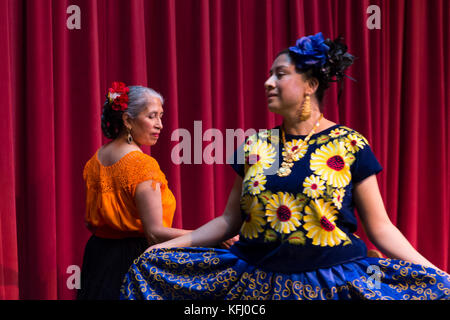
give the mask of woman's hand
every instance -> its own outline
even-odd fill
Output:
[[[239,241],[239,235],[238,235],[234,237],[222,242],[219,246],[223,249],[229,249],[235,242]]]
[[[219,246],[224,249],[229,249],[235,242],[239,241],[239,235],[222,242]],[[167,248],[172,247],[169,242],[165,242],[161,243],[152,245],[148,248],[145,251],[145,253],[152,251],[151,250],[163,248]]]

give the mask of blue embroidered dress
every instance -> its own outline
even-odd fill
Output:
[[[145,253],[135,260],[125,278],[121,291],[121,299],[450,299],[450,276],[443,272],[408,262],[390,259],[368,258],[366,246],[354,233],[357,227],[352,193],[354,184],[382,170],[367,141],[361,134],[345,126],[336,125],[314,135],[305,143],[305,136],[286,135],[286,146],[282,145],[277,130],[265,130],[249,137],[235,153],[232,167],[243,179],[243,188],[241,198],[241,211],[243,222],[240,232],[240,240],[228,250],[205,248],[188,248],[160,249]],[[294,163],[291,174],[282,178],[277,173],[285,154],[283,147],[292,151]]]

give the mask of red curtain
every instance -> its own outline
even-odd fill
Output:
[[[84,190],[82,171],[85,163],[104,141],[100,128],[100,113],[106,90],[113,80],[148,86],[162,93],[166,100],[164,129],[157,146],[145,150],[158,160],[177,199],[174,227],[195,228],[222,213],[234,178],[233,170],[225,163],[225,149],[222,164],[194,163],[194,143],[204,151],[211,142],[194,135],[194,121],[201,121],[201,134],[212,128],[220,129],[225,140],[226,129],[270,128],[280,123],[280,119],[267,111],[263,85],[275,54],[295,42],[298,37],[320,32],[331,38],[343,35],[352,53],[359,58],[348,72],[357,82],[347,80],[338,106],[336,86],[330,88],[326,101],[325,117],[358,130],[368,138],[384,170],[378,177],[382,193],[390,218],[421,253],[440,268],[450,271],[449,223],[450,189],[449,150],[450,92],[448,76],[450,72],[450,2],[445,0],[317,0],[148,0],[0,0],[0,90],[2,97],[0,175],[1,186],[0,205],[0,299],[73,299],[76,293],[70,287],[72,266],[81,266],[84,246],[90,234],[84,227]],[[170,140],[177,128],[185,128],[192,136],[191,164],[174,164],[171,154],[178,142]],[[380,29],[369,29],[366,20],[380,18]],[[68,25],[74,17],[79,17],[80,29],[69,29]],[[80,12],[68,10],[71,5],[77,5]],[[376,5],[380,11],[369,11],[370,5]]]

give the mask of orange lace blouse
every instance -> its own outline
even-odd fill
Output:
[[[152,179],[152,187],[156,189],[156,183],[160,184],[163,213],[163,226],[171,227],[176,205],[175,198],[168,187],[168,183],[156,160],[152,157],[139,151],[132,151],[125,155],[117,162],[110,166],[103,166],[97,158],[98,149],[94,156],[86,163],[83,174],[87,189],[86,200],[86,212],[85,221],[93,228],[95,236],[106,238],[144,237],[143,226],[134,200],[137,184]]]

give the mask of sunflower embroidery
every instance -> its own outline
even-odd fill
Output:
[[[312,240],[312,245],[329,246],[334,246],[338,245],[343,241],[348,239],[346,234],[336,226],[335,222],[337,218],[337,211],[331,202],[326,202],[322,199],[314,199],[305,209],[304,223],[303,228],[309,232],[305,235]]]
[[[341,128],[335,128],[337,129],[333,129],[329,134],[330,137],[335,138],[343,135],[347,133],[347,131]]]
[[[323,195],[323,190],[325,190],[325,182],[322,180],[317,176],[311,175],[311,176],[304,179],[303,186],[304,187],[303,191],[308,197],[313,198],[317,198]]]
[[[320,176],[328,184],[336,188],[342,188],[349,184],[351,176],[349,161],[349,156],[347,155],[347,151],[343,142],[341,141],[334,140],[322,146],[314,152],[311,156],[310,168],[315,174]]]
[[[345,141],[345,145],[348,151],[354,153],[358,152],[359,150],[364,148],[365,144],[361,136],[360,136],[356,134],[350,134],[346,137]]]
[[[241,200],[241,209],[245,212],[246,216],[245,220],[243,223],[240,231],[243,236],[250,239],[257,238],[259,233],[263,231],[263,227],[266,223],[264,218],[265,212],[264,212],[262,204],[258,202],[258,198],[249,195],[245,195]]]
[[[255,177],[250,179],[246,182],[248,186],[248,192],[253,195],[255,195],[259,194],[266,189],[265,188],[264,184],[265,185],[267,181],[266,180],[266,176],[262,174],[257,174]]]
[[[267,220],[272,228],[276,230],[277,232],[287,234],[295,231],[297,227],[301,225],[300,221],[302,217],[300,204],[296,198],[292,195],[288,193],[279,192],[272,195],[272,198],[268,202],[266,206],[266,212]]]
[[[265,141],[257,140],[256,142],[248,146],[248,154],[246,157],[246,165],[248,165],[248,169],[246,173],[246,177],[253,177],[260,173],[262,173],[264,169],[268,169],[275,161],[276,154],[275,150],[272,145]]]
[[[293,155],[293,161],[297,161],[304,156],[308,148],[301,139],[297,140],[298,139],[294,139],[291,141],[286,142],[286,144],[285,148],[291,151]],[[282,152],[283,157],[285,157],[287,153],[285,151]]]

